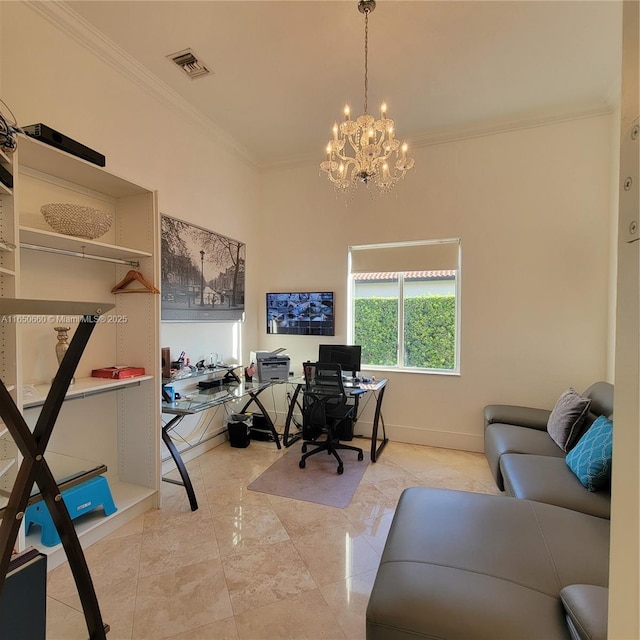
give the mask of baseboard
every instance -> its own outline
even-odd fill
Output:
[[[391,441],[431,446],[473,452],[484,452],[484,439],[482,435],[468,434],[404,426],[386,424],[386,437]],[[372,431],[372,423],[358,421],[354,434],[370,438]],[[382,429],[380,426],[378,434],[379,440],[382,435]]]

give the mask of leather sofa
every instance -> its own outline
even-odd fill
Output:
[[[446,640],[602,640],[606,639],[609,520],[551,505],[509,497],[421,487],[405,489],[400,499],[385,546],[368,605],[366,617],[366,640],[415,640],[419,638]]]
[[[609,492],[588,492],[565,464],[565,454],[546,433],[546,423],[552,411],[494,404],[485,409],[485,438],[487,459],[499,487],[509,495],[489,495],[422,487],[406,488],[398,503],[369,601],[366,616],[366,640],[559,640],[606,640],[607,632],[609,532]],[[584,429],[599,415],[611,416],[613,407],[613,386],[599,381],[585,392],[592,400]]]
[[[547,422],[552,410],[506,405],[489,405],[484,409],[485,429],[484,434],[485,452],[491,471],[498,487],[510,496],[552,504],[609,519],[611,499],[609,488],[594,492],[588,491],[565,463],[566,454],[547,433]],[[613,412],[613,385],[606,382],[596,382],[580,395],[592,400],[582,431],[587,429],[600,414],[611,419]]]

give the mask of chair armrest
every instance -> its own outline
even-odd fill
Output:
[[[490,424],[495,423],[511,424],[541,430],[546,430],[548,421],[551,411],[546,409],[533,408],[510,405],[489,405],[484,408],[485,428]]]

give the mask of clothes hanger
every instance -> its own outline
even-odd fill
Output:
[[[130,269],[122,280],[112,288],[111,293],[115,294],[118,293],[152,293],[159,294],[160,292],[155,286],[145,279],[143,275],[138,271]],[[138,282],[142,284],[142,288],[128,289],[126,287],[133,282]]]

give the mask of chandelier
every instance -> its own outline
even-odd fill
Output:
[[[355,120],[351,119],[350,107],[346,105],[344,109],[344,121],[333,126],[333,139],[328,142],[326,149],[327,159],[321,163],[320,168],[334,185],[336,190],[346,192],[356,188],[360,182],[369,187],[373,185],[381,193],[387,193],[399,182],[414,165],[414,160],[407,156],[407,142],[401,143],[395,138],[394,121],[387,116],[387,105],[383,102],[380,108],[380,118],[376,119],[367,113],[368,105],[368,23],[369,15],[375,8],[376,4],[375,0],[359,0],[358,9],[365,17],[364,52],[364,113]]]

